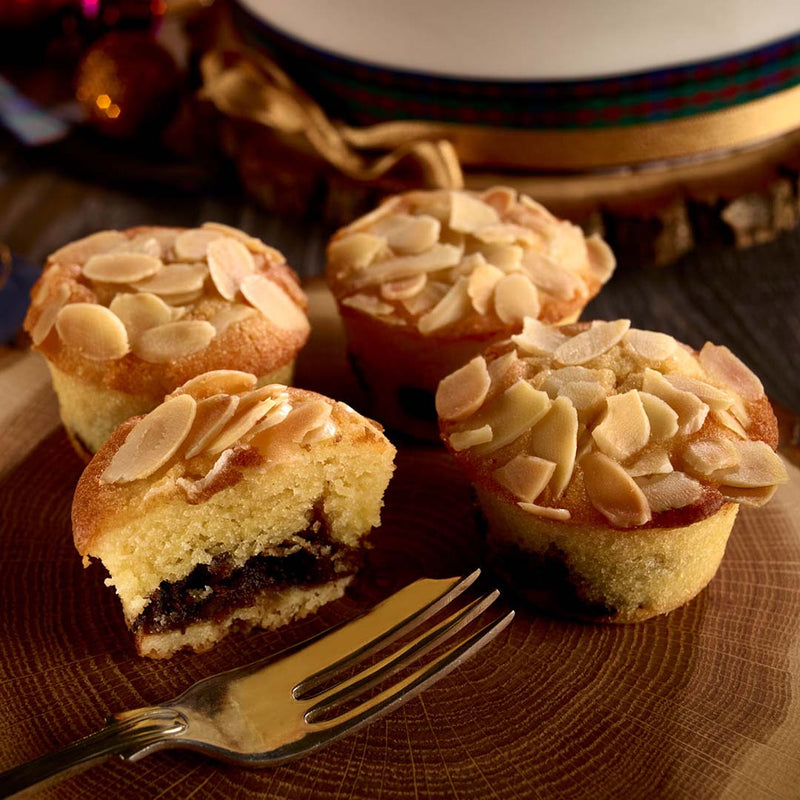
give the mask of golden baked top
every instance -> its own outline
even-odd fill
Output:
[[[554,323],[573,319],[613,273],[616,261],[607,245],[597,235],[586,239],[578,226],[557,218],[534,200],[507,187],[496,187],[480,193],[469,191],[412,191],[389,198],[376,209],[337,232],[328,245],[326,276],[334,294],[344,308],[362,312],[387,323],[415,328],[424,336],[486,335],[516,327],[526,315]]]
[[[292,360],[309,336],[306,300],[295,275],[278,251],[232,227],[208,222],[198,229],[142,227],[121,231],[102,231],[67,245],[50,256],[41,277],[32,291],[32,302],[24,324],[36,348],[64,372],[82,374],[88,381],[135,393],[163,395],[190,377],[208,370],[234,366],[265,375]]]
[[[574,324],[557,328],[526,318],[522,332],[492,347],[440,382],[436,400],[443,440],[478,486],[500,492],[526,512],[542,517],[585,523],[606,523],[619,528],[684,525],[715,512],[727,501],[756,505],[764,504],[788,475],[777,453],[777,423],[760,381],[728,348],[707,343],[698,353],[665,334],[631,328],[628,320]]]

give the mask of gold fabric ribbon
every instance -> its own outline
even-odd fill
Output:
[[[716,157],[765,142],[800,128],[800,85],[759,99],[717,111],[672,120],[621,127],[559,130],[513,129],[421,121],[397,121],[356,128],[335,123],[281,68],[262,53],[242,48],[210,51],[202,60],[203,93],[223,114],[260,123],[278,132],[302,136],[319,156],[348,176],[365,181],[375,180],[406,158],[413,158],[422,168],[427,186],[438,188],[459,188],[464,185],[461,165],[475,168],[532,171],[582,172],[689,159]],[[383,156],[367,155],[388,150]]]

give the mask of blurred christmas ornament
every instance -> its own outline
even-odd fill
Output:
[[[90,124],[106,135],[122,138],[131,138],[162,126],[173,109],[180,82],[180,72],[172,56],[149,34],[135,31],[113,31],[102,36],[87,50],[78,67],[76,79],[76,96],[83,108]]]

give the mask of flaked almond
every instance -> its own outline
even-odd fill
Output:
[[[449,437],[449,442],[453,450],[457,452],[491,442],[493,437],[493,430],[487,423],[479,428],[453,432]]]
[[[216,394],[200,400],[197,404],[197,412],[191,432],[187,437],[184,457],[189,460],[202,453],[210,442],[214,441],[233,417],[239,403],[238,395]]]
[[[510,324],[520,322],[526,317],[536,317],[540,310],[540,302],[538,290],[527,276],[521,273],[513,273],[505,276],[497,282],[494,291],[494,308],[497,315],[503,323]]]
[[[780,457],[764,441],[749,441],[731,440],[731,444],[738,451],[739,461],[735,467],[717,470],[711,473],[710,478],[728,487],[754,488],[782,484],[788,482],[788,475],[785,467]]]
[[[139,234],[130,239],[127,243],[119,245],[111,252],[120,253],[135,253],[142,254],[161,260],[164,251],[160,239],[154,235],[152,230],[148,230],[147,232]]]
[[[358,293],[345,298],[341,302],[342,305],[362,312],[375,317],[391,315],[394,310],[393,306],[383,301],[379,298],[365,293]]]
[[[473,235],[485,244],[508,245],[522,245],[526,247],[533,247],[541,244],[541,238],[539,234],[527,227],[512,223],[503,222],[492,224],[473,232]]]
[[[363,270],[369,267],[386,246],[386,241],[381,237],[366,232],[357,232],[332,241],[327,248],[327,257],[329,265],[334,269]]]
[[[225,235],[221,231],[200,228],[183,231],[175,238],[174,247],[176,257],[182,261],[191,262],[202,261],[206,259],[208,245],[213,241],[221,238]]]
[[[156,274],[163,266],[162,260],[142,253],[120,252],[98,254],[91,256],[85,263],[82,269],[84,276],[94,281],[114,283],[132,283],[143,280]]]
[[[739,395],[734,395],[734,401],[729,410],[732,415],[740,424],[745,429],[750,427],[751,421],[750,415],[747,409],[745,400]]]
[[[515,244],[491,243],[485,243],[481,245],[479,252],[488,263],[498,268],[507,273],[514,271],[520,268],[523,256],[523,248]]]
[[[374,264],[370,269],[358,274],[353,281],[353,286],[357,289],[390,281],[411,277],[423,272],[428,273],[451,267],[459,263],[462,256],[462,248],[450,244],[438,243],[421,254],[401,256],[384,260]]]
[[[236,296],[243,281],[255,273],[255,263],[252,254],[243,243],[235,239],[224,237],[213,241],[208,244],[206,254],[208,262],[208,267],[212,280],[220,295],[227,300],[233,300]]]
[[[709,411],[708,405],[703,402],[693,393],[677,389],[660,373],[649,368],[645,370],[642,385],[642,391],[654,395],[662,399],[677,413],[678,419],[679,433],[687,435],[693,433],[701,428]]]
[[[98,232],[66,245],[55,251],[47,260],[51,262],[66,264],[82,264],[94,255],[109,252],[119,245],[127,243],[127,237],[121,232],[114,230]]]
[[[748,437],[745,429],[739,421],[728,411],[712,411],[711,413],[713,418],[722,426],[732,431],[738,436],[744,439]]]
[[[501,382],[513,365],[518,362],[518,356],[516,350],[512,350],[495,359],[489,363],[487,368],[489,373],[491,384],[495,385]]]
[[[403,279],[387,282],[381,285],[380,289],[381,295],[384,299],[391,301],[398,301],[407,300],[417,295],[424,290],[428,279],[426,274],[423,273]]]
[[[71,293],[68,284],[60,283],[48,297],[47,301],[43,302],[39,316],[31,332],[31,338],[34,345],[39,345],[45,340],[55,325],[57,317],[68,301]]]
[[[607,352],[619,342],[628,330],[630,326],[630,321],[625,319],[608,322],[597,322],[588,329],[570,338],[558,347],[554,353],[555,360],[564,365],[579,365],[587,362]]]
[[[165,465],[175,454],[181,446],[192,428],[196,413],[196,401],[189,395],[181,395],[167,400],[135,424],[122,445],[113,456],[100,479],[102,483],[126,483],[148,477]]]
[[[238,394],[252,390],[255,386],[257,381],[256,376],[250,373],[241,371],[220,369],[206,372],[191,378],[172,392],[170,396],[176,396],[180,394],[190,394],[197,400],[202,400],[218,394]]]
[[[593,234],[587,238],[585,244],[590,268],[592,272],[602,283],[606,283],[610,278],[614,271],[616,266],[616,260],[612,250],[606,242],[597,234]]]
[[[292,406],[288,399],[276,398],[277,404],[267,411],[266,415],[257,423],[253,426],[248,434],[244,438],[249,444],[260,449],[264,443],[265,439],[260,435],[264,432],[284,422],[292,410]]]
[[[680,390],[693,393],[713,410],[723,411],[728,409],[734,404],[734,396],[710,384],[685,375],[677,374],[664,374],[665,378],[671,385]]]
[[[524,511],[533,515],[554,520],[562,521],[566,521],[570,519],[571,515],[568,509],[562,508],[557,508],[539,505],[534,503],[520,502],[517,505]]]
[[[240,288],[244,298],[257,309],[271,322],[283,330],[301,331],[306,332],[310,329],[309,321],[303,310],[296,305],[294,301],[281,286],[263,275],[258,274],[247,277],[242,281]]]
[[[137,294],[125,293],[116,295],[109,305],[109,310],[115,314],[124,324],[130,341],[135,342],[139,335],[146,330],[173,321],[176,310],[169,306],[157,295],[150,293],[143,293]]]
[[[607,397],[606,411],[601,421],[592,431],[592,436],[599,450],[617,461],[624,461],[639,451],[648,443],[651,431],[649,419],[637,390],[631,390],[622,394]]]
[[[556,390],[555,394],[548,393],[552,398],[559,397],[566,397],[575,408],[581,421],[586,421],[590,420],[603,409],[607,398],[606,391],[598,383],[587,381],[576,381],[563,384]],[[547,391],[544,385],[542,388]]]
[[[309,445],[331,439],[336,436],[338,430],[336,424],[329,418],[325,423],[313,429],[306,434],[302,441],[302,445]]]
[[[468,279],[460,278],[450,288],[441,300],[429,311],[419,318],[417,325],[418,329],[424,336],[458,322],[465,316],[471,307],[470,299],[467,292],[468,284]]]
[[[627,473],[632,477],[640,477],[658,474],[665,474],[673,471],[673,466],[666,451],[661,449],[652,449],[642,454],[632,463],[624,467]]]
[[[672,509],[682,508],[696,503],[702,496],[702,485],[682,472],[674,471],[667,474],[638,478],[637,483],[646,498],[652,512],[657,513]]]
[[[144,331],[134,344],[133,351],[139,358],[150,363],[164,363],[182,358],[205,349],[216,335],[216,330],[209,322],[197,320],[182,320],[164,324]]]
[[[522,259],[522,269],[531,279],[538,289],[563,300],[569,300],[576,296],[585,296],[588,290],[582,278],[574,272],[565,268],[555,261],[544,254],[529,250]]]
[[[514,441],[525,433],[548,413],[551,405],[550,399],[545,393],[535,389],[526,380],[519,380],[484,408],[481,414],[481,421],[485,420],[491,427],[493,431],[492,441],[479,447],[476,451],[481,456],[489,454]],[[540,454],[537,450],[536,454],[555,461],[546,454]]]
[[[371,229],[371,233],[384,238],[389,247],[394,251],[405,254],[413,254],[420,253],[431,247],[438,241],[441,227],[440,221],[432,216],[424,215],[416,216],[400,213],[388,216],[376,223]]]
[[[650,507],[646,497],[638,485],[617,462],[600,452],[591,452],[583,457],[580,463],[587,493],[593,506],[616,527],[627,528],[643,525],[651,519]]]
[[[285,263],[285,258],[280,251],[268,245],[258,238],[236,228],[221,223],[213,222],[207,222],[202,225],[203,229],[219,232],[230,238],[236,239],[246,246],[250,252],[264,255],[271,261],[278,263]]]
[[[162,300],[175,309],[179,309],[183,307],[194,303],[204,295],[203,289],[199,289],[194,291],[170,295],[166,294],[162,295]],[[187,309],[183,308],[184,313]]]
[[[474,309],[481,315],[487,314],[490,310],[496,285],[504,276],[503,271],[485,262],[477,265],[471,272],[468,279],[467,291]]]
[[[752,507],[761,507],[773,497],[777,490],[777,486],[771,486],[747,488],[726,486],[722,485],[719,490],[723,497],[729,501]]]
[[[486,190],[480,195],[480,199],[485,203],[491,206],[501,216],[513,206],[517,200],[517,193],[515,189],[504,186],[495,186]]]
[[[664,441],[672,438],[677,434],[679,427],[679,420],[677,412],[664,400],[657,396],[641,390],[639,396],[650,423],[651,433],[651,438],[656,441]]]
[[[290,441],[300,444],[305,442],[306,437],[317,429],[323,426],[329,421],[332,410],[332,406],[323,399],[302,402],[296,405],[286,419],[282,427],[282,433],[288,437]]]
[[[436,394],[435,403],[438,415],[445,420],[454,421],[463,420],[475,413],[482,405],[487,395],[491,382],[485,359],[481,356],[477,356],[465,365],[444,378],[439,384]]]
[[[555,463],[538,457],[525,454],[519,454],[502,467],[493,472],[494,479],[502,486],[507,489],[518,499],[527,503],[532,503],[544,490],[552,477],[556,467]]]
[[[61,308],[56,317],[55,326],[62,341],[68,346],[76,348],[84,358],[92,360],[120,359],[130,351],[127,332],[121,320],[107,308],[93,303],[74,303]]]
[[[691,471],[697,474],[708,476],[718,470],[733,468],[739,463],[740,453],[729,439],[720,439],[718,440],[696,440],[688,443],[682,451],[682,457],[685,463]]]
[[[566,488],[572,476],[576,459],[579,424],[576,410],[566,398],[560,397],[551,403],[549,410],[534,426],[529,439],[529,448],[531,452],[540,457],[553,462],[557,465],[550,483],[550,488],[554,497],[559,497]]]
[[[649,362],[661,362],[673,355],[678,346],[678,342],[673,337],[663,333],[632,328],[624,335],[623,340],[637,356]]]
[[[357,219],[339,231],[342,234],[349,234],[353,232],[362,231],[368,228],[393,212],[400,204],[400,196],[394,195],[381,202],[381,204],[368,213]]]
[[[515,345],[524,353],[536,355],[551,355],[569,338],[556,327],[544,324],[534,317],[526,317],[523,322],[523,328],[522,332],[511,337]]]
[[[156,294],[166,298],[201,291],[209,270],[204,263],[186,263],[180,262],[165,265],[155,274],[151,277],[131,284],[137,291]]]
[[[577,365],[552,370],[546,377],[541,387],[550,393],[552,387],[557,395],[561,387],[574,382],[594,382],[601,386],[606,393],[610,392],[616,387],[616,374],[608,368],[592,369]]]
[[[258,313],[255,309],[248,305],[236,303],[217,312],[209,321],[215,328],[218,336],[222,335],[226,331],[232,326],[254,317]]]
[[[548,227],[558,222],[558,220],[546,207],[526,194],[520,193],[519,197],[519,201],[526,213],[525,219],[532,223],[535,222],[538,227]]]
[[[204,452],[209,455],[215,455],[235,445],[248,436],[256,424],[262,420],[279,402],[274,397],[269,396],[249,402],[247,397],[241,397],[233,417],[221,431],[205,445]]]
[[[698,359],[700,364],[712,380],[723,384],[747,400],[753,401],[758,399],[764,395],[764,390],[760,380],[746,365],[725,346],[719,346],[707,342],[699,352]]]
[[[451,200],[449,224],[451,229],[465,233],[473,233],[498,222],[500,218],[496,210],[479,198],[465,192],[456,191],[451,193]]]
[[[406,310],[413,316],[419,316],[424,314],[436,306],[443,298],[449,290],[449,285],[440,281],[432,281],[428,279],[422,290],[417,294],[401,301]]]

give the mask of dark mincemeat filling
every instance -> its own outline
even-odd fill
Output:
[[[311,541],[309,548],[285,556],[259,555],[252,556],[240,567],[234,569],[230,555],[216,556],[209,565],[199,565],[184,579],[170,583],[163,581],[151,596],[149,603],[133,624],[133,630],[146,634],[154,634],[177,630],[185,631],[188,626],[199,621],[221,622],[234,610],[251,605],[258,594],[270,589],[278,590],[292,586],[307,587],[324,583],[354,572],[357,566],[356,552],[339,547],[327,540]]]

